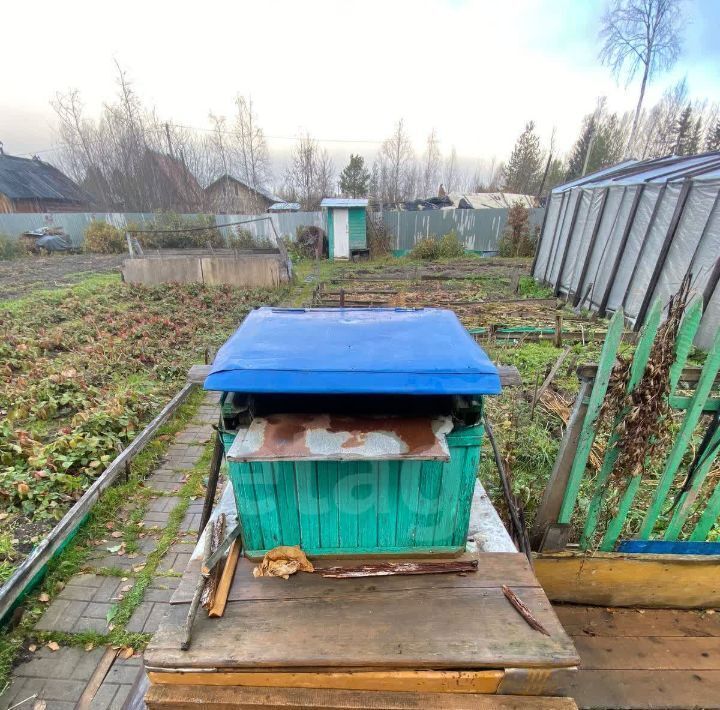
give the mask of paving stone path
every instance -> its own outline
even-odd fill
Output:
[[[105,634],[109,633],[107,614],[134,582],[133,568],[141,566],[156,547],[172,512],[181,501],[178,493],[188,473],[197,463],[213,433],[212,426],[218,419],[217,396],[207,395],[190,423],[177,434],[159,465],[144,483],[154,492],[143,518],[144,537],[138,540],[139,549],[131,554],[119,554],[109,551],[117,542],[111,538],[101,543],[90,556],[82,573],[74,576],[53,600],[35,627],[39,631],[78,633],[90,631]],[[89,650],[76,646],[61,646],[56,652],[43,645],[27,655],[13,671],[11,683],[0,696],[0,710],[7,710],[21,703],[16,710],[31,710],[34,706],[52,710],[68,710],[76,707],[106,652],[105,646]],[[203,503],[202,499],[194,499],[189,505],[177,537],[160,562],[155,575],[125,627],[128,632],[155,633],[167,609],[170,599],[195,545]],[[116,658],[87,706],[93,710],[121,710],[133,685],[142,671],[142,657],[137,654],[127,659]],[[131,508],[123,512],[129,516]]]

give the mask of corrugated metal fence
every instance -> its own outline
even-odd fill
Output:
[[[416,212],[396,211],[383,211],[382,216],[383,222],[393,236],[392,249],[399,252],[409,251],[419,239],[429,236],[439,237],[453,230],[468,250],[491,254],[497,251],[499,241],[507,221],[507,208],[475,210],[429,210]],[[24,213],[19,214],[0,214],[0,233],[15,238],[25,231],[47,226],[62,227],[77,247],[82,244],[86,227],[94,220],[105,221],[123,230],[131,223],[146,225],[158,216],[153,213]],[[294,239],[298,226],[323,226],[322,212],[306,212],[253,215],[215,215],[215,222],[217,226],[270,216],[278,234]],[[241,225],[260,239],[273,237],[273,230],[267,219]],[[534,225],[541,225],[544,209],[531,209],[530,222]]]
[[[467,250],[491,254],[497,251],[499,241],[507,222],[508,208],[493,208],[491,209],[464,209],[409,211],[383,211],[383,220],[387,228],[395,237],[393,248],[402,252],[411,250],[419,238],[431,236],[440,237],[452,231],[463,241]],[[542,223],[544,208],[530,209],[530,224],[539,227]]]

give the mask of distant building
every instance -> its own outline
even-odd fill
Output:
[[[477,209],[500,208],[508,208],[519,202],[525,207],[530,208],[538,207],[538,201],[534,196],[521,194],[502,192],[474,193],[469,193],[451,192],[449,195],[453,207],[460,209]]]
[[[76,212],[89,211],[93,209],[91,196],[79,187],[76,183],[55,167],[36,158],[28,159],[5,154],[0,149],[0,213],[33,212]]]
[[[264,189],[253,187],[242,180],[227,174],[218,178],[205,189],[206,203],[209,211],[221,214],[257,214],[265,212],[276,203],[282,203],[281,199]]]
[[[296,212],[300,211],[301,207],[300,203],[288,202],[276,202],[269,207],[267,211],[271,213],[279,213]]]

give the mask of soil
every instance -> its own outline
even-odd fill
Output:
[[[55,288],[73,284],[93,273],[105,273],[117,271],[125,257],[121,255],[79,254],[56,255],[49,256],[31,256],[14,260],[0,261],[0,299],[19,298],[40,289]]]

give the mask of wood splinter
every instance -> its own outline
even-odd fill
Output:
[[[520,614],[530,627],[548,636],[551,635],[539,621],[535,617],[530,610],[520,598],[507,586],[503,584],[502,589],[505,596],[516,610]]]
[[[412,562],[385,562],[348,567],[332,567],[316,569],[324,578],[351,578],[377,576],[434,574],[476,572],[478,567],[478,560],[465,561]]]

